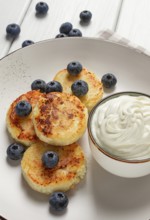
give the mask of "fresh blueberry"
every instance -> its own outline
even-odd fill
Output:
[[[20,32],[21,31],[20,26],[14,23],[10,24],[9,24],[6,29],[7,35],[14,38],[18,36]]]
[[[67,66],[67,70],[69,73],[70,74],[75,76],[79,74],[82,70],[82,66],[81,63],[80,63],[77,61],[72,61],[74,62],[70,62]]]
[[[62,192],[55,192],[53,193],[52,193],[49,199],[49,203],[53,210],[58,211],[62,211],[67,208],[69,201],[67,195]]]
[[[45,167],[49,168],[53,168],[54,167],[58,164],[59,158],[58,154],[56,152],[50,151],[48,151],[44,153],[42,157],[42,161]]]
[[[38,79],[34,81],[33,81],[31,85],[31,89],[34,90],[41,90],[39,91],[43,93],[46,92],[46,82],[44,80]]]
[[[57,34],[55,38],[62,38],[67,37],[67,35],[63,33],[59,33],[61,34]]]
[[[111,73],[106,73],[108,74],[103,75],[101,80],[103,84],[104,87],[107,88],[111,88],[115,86],[117,82],[117,78]]]
[[[25,149],[23,145],[16,143],[12,143],[14,144],[9,145],[7,149],[7,154],[8,158],[12,159],[13,160],[18,160],[22,158],[23,154],[25,151]]]
[[[61,32],[59,33],[69,34],[69,33],[72,29],[73,27],[71,23],[70,22],[67,22],[63,23],[60,27],[59,31]]]
[[[63,90],[62,85],[57,81],[50,81],[50,82],[46,84],[46,93],[53,92],[62,92]]]
[[[35,8],[38,15],[39,14],[44,15],[48,12],[49,8],[48,4],[44,2],[41,2],[37,3]]]
[[[68,36],[71,37],[82,37],[82,32],[78,29],[73,29],[69,32]]]
[[[90,21],[92,17],[92,13],[90,11],[86,10],[82,11],[80,14],[80,18],[83,23],[87,23],[90,22]]]
[[[30,40],[26,40],[22,43],[22,47],[24,47],[28,46],[32,44],[34,44],[34,42]]]
[[[27,116],[31,113],[32,109],[32,108],[31,104],[27,101],[25,100],[21,100],[23,101],[19,101],[16,106],[15,108],[16,112],[17,115],[21,117]]]
[[[88,90],[88,85],[85,81],[81,80],[78,80],[76,81],[72,84],[71,89],[74,95],[80,97],[78,96],[82,96],[86,94],[87,94]]]

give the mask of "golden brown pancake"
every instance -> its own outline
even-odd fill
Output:
[[[35,90],[27,92],[27,93],[20,96],[11,104],[7,113],[6,121],[8,130],[12,137],[13,138],[18,142],[19,142],[25,145],[25,146],[29,146],[37,141],[38,141],[38,139],[35,133],[34,127],[32,121],[32,111],[29,116],[23,117],[21,117],[17,116],[15,109],[16,105],[19,101],[24,100],[28,101],[32,106],[33,109],[34,107],[38,101],[40,96],[43,95],[38,91],[33,91]]]
[[[37,143],[29,147],[24,154],[21,164],[22,172],[25,179],[31,188],[37,191],[42,193],[49,194],[55,191],[66,191],[72,188],[85,176],[86,170],[86,163],[84,154],[80,146],[76,143],[74,143],[68,146],[59,146],[59,147],[47,145],[42,143]],[[58,153],[59,157],[59,161],[55,168],[46,168],[43,164],[41,159],[44,152],[46,152],[47,151],[54,151]]]
[[[80,74],[76,75],[78,76],[73,76],[68,73],[67,69],[62,70],[58,72],[54,78],[56,81],[60,82],[63,87],[63,92],[67,93],[72,94],[71,85],[77,80],[83,80],[88,83],[89,90],[87,94],[79,98],[82,102],[83,103],[84,103],[88,110],[90,112],[93,107],[100,101],[103,95],[103,87],[101,82],[95,74],[91,72],[84,68],[83,69]]]
[[[87,109],[81,101],[76,97],[72,95],[64,93],[54,92],[50,92],[52,93],[44,94],[40,98],[33,110],[33,122],[35,130],[36,133],[40,140],[49,144],[59,146],[63,146],[71,144],[78,140],[84,133],[86,129],[88,116]]]

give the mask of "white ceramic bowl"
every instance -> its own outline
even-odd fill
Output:
[[[120,92],[122,93],[117,93],[109,96],[101,100],[92,110],[89,116],[88,124],[88,128],[89,142],[92,154],[95,159],[103,168],[111,173],[122,177],[126,177],[131,178],[144,176],[150,174],[150,158],[139,160],[129,160],[120,158],[109,153],[108,151],[97,144],[96,141],[93,136],[91,127],[92,123],[92,119],[96,109],[102,104],[107,101],[111,99],[115,98],[119,96],[126,95],[138,96],[142,95],[146,96],[150,98],[150,96],[142,93],[134,92]]]

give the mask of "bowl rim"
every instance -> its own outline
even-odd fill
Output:
[[[120,92],[114,93],[102,99],[94,106],[89,115],[88,122],[88,132],[90,139],[96,148],[102,153],[106,156],[114,160],[121,162],[132,164],[136,164],[141,163],[150,162],[150,158],[145,159],[141,159],[131,160],[121,158],[118,156],[113,155],[105,150],[100,146],[97,143],[93,136],[91,129],[91,121],[94,113],[98,106],[110,99],[115,98],[119,96],[126,95],[136,96],[140,96],[142,95],[147,97],[150,98],[150,95],[141,92],[131,91],[122,91],[124,92]]]

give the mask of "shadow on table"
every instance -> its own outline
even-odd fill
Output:
[[[43,14],[35,13],[36,18],[41,19],[47,16],[47,14]]]

